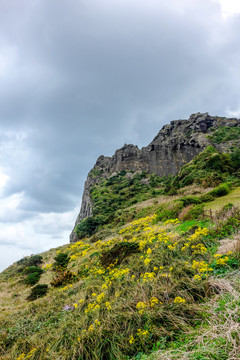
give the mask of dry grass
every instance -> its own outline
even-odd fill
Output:
[[[208,304],[203,305],[203,309],[207,307],[208,319],[208,327],[205,323],[198,331],[198,333],[189,333],[189,341],[184,345],[179,344],[179,348],[156,352],[147,358],[149,360],[173,360],[177,359],[186,360],[193,360],[197,359],[202,360],[218,359],[235,360],[240,360],[240,334],[239,311],[239,278],[237,272],[228,279],[211,279],[212,283],[214,286],[218,285],[222,290],[221,294],[216,295]]]

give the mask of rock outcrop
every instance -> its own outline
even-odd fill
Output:
[[[189,120],[175,120],[164,126],[149,145],[140,149],[136,146],[131,144],[129,145],[125,144],[121,149],[118,149],[112,157],[99,156],[93,168],[89,173],[85,185],[82,200],[81,209],[76,221],[75,226],[82,220],[92,215],[92,205],[90,195],[90,190],[92,186],[96,184],[103,178],[108,178],[113,174],[124,170],[131,171],[145,171],[151,174],[155,173],[159,176],[164,176],[175,175],[181,168],[185,164],[190,161],[207,147],[211,144],[207,136],[210,128],[216,128],[220,126],[240,126],[240,121],[234,118],[229,119],[216,116],[211,116],[206,113],[198,113],[190,116]],[[70,241],[73,242],[77,240],[76,235],[73,230],[70,236]],[[216,145],[219,151],[223,150],[221,145]]]

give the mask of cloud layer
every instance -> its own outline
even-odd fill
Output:
[[[1,224],[0,243],[10,260],[2,261],[2,268],[18,257],[20,253],[38,252],[51,247],[66,243],[80,205],[80,199],[85,177],[99,155],[112,155],[115,150],[126,142],[136,143],[140,146],[147,145],[163,125],[173,119],[184,118],[197,111],[208,112],[213,115],[238,115],[240,111],[239,83],[240,77],[239,15],[224,17],[218,1],[210,0],[157,1],[95,0],[34,0],[30,2],[26,0],[2,0],[0,4],[0,177],[1,200],[0,219]],[[12,248],[16,245],[16,251],[6,251],[8,244]]]

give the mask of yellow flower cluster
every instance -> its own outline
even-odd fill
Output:
[[[206,236],[209,232],[210,231],[206,228],[201,228],[199,227],[195,232],[194,234],[193,234],[188,238],[186,243],[184,243],[184,245],[181,250],[183,251],[188,248],[189,248],[191,243],[192,243],[203,236]],[[208,250],[201,244],[197,244],[200,245],[201,245],[201,250],[205,252],[201,252],[204,253]],[[200,252],[196,252],[194,253],[198,253]],[[205,248],[206,250],[206,251],[204,250]]]
[[[129,338],[129,343],[132,344],[136,341],[135,340],[132,334]]]
[[[174,243],[169,245],[168,244],[168,248],[173,251],[173,249],[174,251],[177,245],[177,242]]]
[[[207,273],[211,271],[213,271],[213,269],[209,267],[209,265],[204,261],[197,261],[193,260],[192,267],[193,269],[198,271],[200,273]]]
[[[175,219],[170,219],[165,221],[164,224],[164,225],[171,224],[176,224],[180,223],[179,219],[177,218]]]
[[[153,307],[158,304],[162,304],[162,302],[158,302],[160,301],[155,297],[152,297],[149,302],[138,302],[136,306],[136,309],[137,307],[139,313],[142,314],[143,314],[143,313],[146,308]]]
[[[199,254],[205,254],[207,252],[207,248],[202,244],[200,243],[196,245],[193,245],[190,247],[194,250],[192,255]]]
[[[185,299],[179,296],[177,297],[175,297],[174,302],[175,303],[184,303],[187,301]]]
[[[216,260],[217,265],[226,265],[227,261],[228,263],[229,257],[227,256],[219,258]]]
[[[152,272],[147,272],[143,274],[141,274],[141,278],[143,278],[143,282],[151,281],[155,279],[156,275],[156,273]]]
[[[46,264],[42,266],[43,271],[44,270],[47,270],[51,268],[52,266],[52,264]]]
[[[144,338],[149,335],[149,331],[147,330],[139,329],[137,330],[137,334],[140,338]]]
[[[152,228],[147,225],[156,218],[156,214],[154,214],[154,215],[139,219],[132,222],[131,222],[129,226],[124,228],[119,231],[119,234],[121,234],[129,232],[139,232],[140,230],[147,231],[152,230]]]
[[[26,360],[31,358],[34,353],[37,349],[38,348],[34,348],[27,354],[23,353],[15,360]]]

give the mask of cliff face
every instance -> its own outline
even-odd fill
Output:
[[[92,215],[92,205],[90,197],[90,190],[92,186],[96,184],[103,178],[107,178],[114,173],[124,170],[131,171],[137,171],[141,170],[151,174],[155,173],[159,176],[175,175],[181,168],[185,164],[190,161],[207,147],[211,144],[207,137],[210,128],[216,128],[222,126],[240,126],[239,120],[235,119],[220,118],[216,116],[211,116],[206,113],[198,113],[190,116],[189,120],[175,120],[164,126],[153,140],[148,146],[141,149],[134,145],[129,145],[125,144],[121,149],[118,149],[112,157],[99,156],[93,168],[89,173],[84,188],[81,209],[76,221],[75,226],[82,220]],[[76,235],[73,230],[70,236],[70,241],[73,242],[77,240]],[[224,150],[223,146],[220,144],[215,146],[219,151]]]

